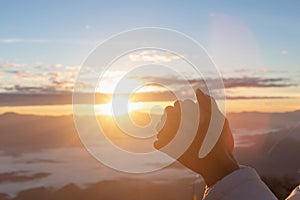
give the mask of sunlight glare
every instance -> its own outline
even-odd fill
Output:
[[[115,116],[123,116],[137,110],[139,110],[143,108],[143,103],[139,102],[132,102],[129,100],[124,96],[116,96],[115,98],[114,96],[114,101],[118,104],[122,104],[127,101],[128,103],[128,110],[118,109],[113,110],[112,105],[112,99],[109,103],[105,104],[97,105],[97,110],[98,110],[100,115]]]

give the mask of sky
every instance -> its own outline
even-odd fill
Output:
[[[74,82],[81,65],[90,52],[100,43],[119,32],[140,27],[160,27],[175,30],[190,36],[205,48],[220,71],[224,79],[228,99],[227,104],[230,111],[290,111],[299,109],[300,59],[298,55],[300,51],[300,14],[298,10],[300,2],[295,0],[281,1],[170,1],[66,1],[30,1],[2,0],[0,4],[1,9],[0,16],[0,77],[1,81],[0,92],[5,94],[9,93],[24,94],[39,94],[72,91]],[[1,112],[17,109],[1,105]],[[14,106],[21,106],[19,97]]]

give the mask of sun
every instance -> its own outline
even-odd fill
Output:
[[[113,97],[112,98],[109,102],[105,104],[97,105],[97,110],[100,115],[113,116],[119,117],[122,116],[129,114],[135,111],[143,108],[143,107],[142,103],[138,102],[132,102],[125,96],[121,95],[117,95]],[[113,108],[113,101],[115,106],[113,110]],[[128,105],[128,109],[126,109],[126,104]]]

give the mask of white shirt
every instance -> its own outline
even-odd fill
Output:
[[[257,173],[253,168],[249,167],[242,167],[237,170],[226,176],[222,179],[212,186],[206,189],[203,200],[241,200],[239,199],[246,200],[275,200],[277,199],[267,186],[262,181]],[[286,200],[300,200],[300,187],[298,186],[291,194]]]
[[[300,185],[296,187],[288,197],[286,200],[300,200]]]

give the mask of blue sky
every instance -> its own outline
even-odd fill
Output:
[[[137,27],[150,26],[166,27],[180,31],[192,37],[208,48],[209,32],[212,15],[225,15],[237,18],[247,25],[251,30],[264,57],[267,61],[269,67],[275,68],[280,67],[290,67],[295,69],[300,63],[296,53],[300,51],[299,40],[300,30],[299,1],[263,1],[259,2],[247,1],[149,1],[28,1],[12,1],[1,1],[0,23],[1,27],[0,37],[1,41],[0,48],[0,56],[3,61],[18,61],[33,64],[39,61],[50,64],[61,63],[69,65],[80,64],[86,55],[97,43],[121,31]],[[284,57],[279,55],[281,51],[288,52]]]

